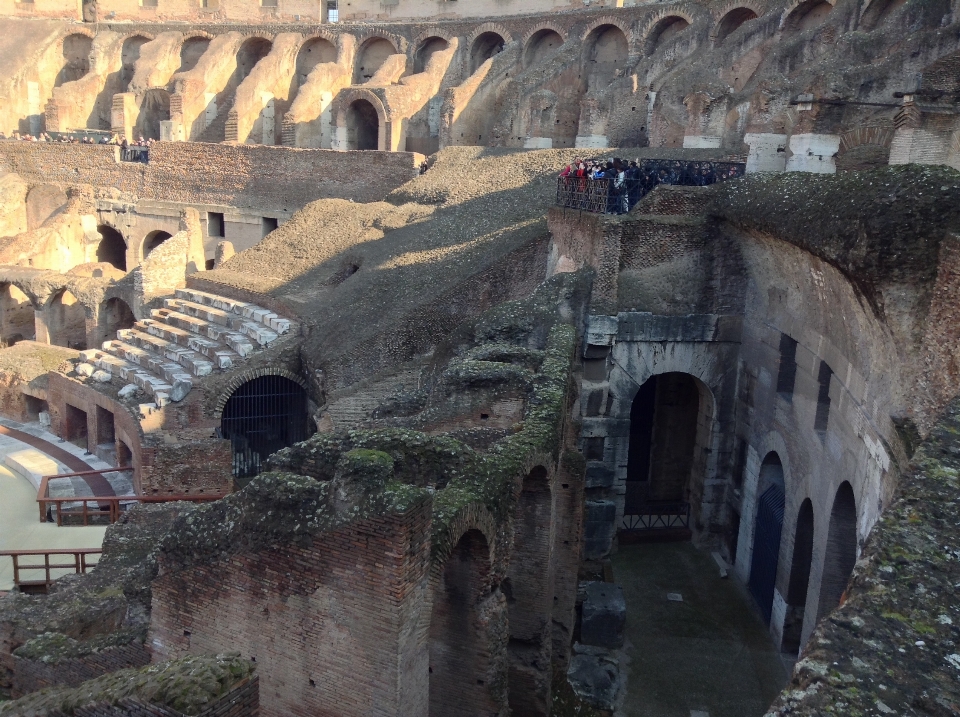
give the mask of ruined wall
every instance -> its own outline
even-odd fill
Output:
[[[402,153],[379,153],[347,154],[321,150],[304,150],[258,146],[231,146],[196,143],[157,143],[150,149],[150,164],[117,162],[114,147],[48,143],[0,142],[0,167],[18,174],[27,182],[83,183],[99,187],[113,187],[145,199],[254,207],[263,208],[296,209],[315,199],[336,197],[361,201],[377,201],[395,188],[415,177],[419,163],[417,155]]]
[[[373,707],[396,714],[424,714],[423,692],[412,688],[425,682],[427,667],[421,633],[413,629],[419,620],[429,560],[430,503],[421,502],[402,513],[369,518],[290,545],[237,553],[224,559],[205,559],[184,569],[166,561],[154,586],[153,617],[150,638],[155,656],[163,658],[198,652],[237,650],[257,662],[264,685],[262,714],[285,715],[308,710],[315,714],[364,715]]]

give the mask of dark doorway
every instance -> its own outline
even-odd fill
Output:
[[[63,437],[69,442],[81,448],[88,449],[87,440],[87,413],[81,409],[73,406],[69,404],[65,404],[65,411],[63,431]]]
[[[221,437],[231,441],[233,452],[233,473],[236,478],[248,479],[259,474],[267,457],[276,451],[308,438],[307,394],[298,383],[282,376],[268,375],[253,379],[243,384],[230,396],[223,410],[220,431]]]
[[[89,70],[89,58],[92,47],[92,38],[85,35],[76,34],[65,37],[62,45],[63,65],[55,80],[55,86],[58,87],[68,82],[77,80],[86,75]]]
[[[96,262],[108,263],[120,270],[126,271],[126,257],[127,245],[121,233],[114,228],[104,225],[97,226],[97,231],[101,238],[96,251]]]
[[[449,45],[448,41],[439,37],[432,37],[423,41],[415,56],[414,73],[420,73],[424,72],[431,58],[434,54],[448,49]]]
[[[100,335],[101,341],[117,339],[117,332],[122,329],[129,329],[134,327],[136,319],[132,311],[126,302],[119,298],[113,297],[102,303],[99,310],[100,315],[98,323],[100,328]]]
[[[68,290],[63,290],[54,297],[47,309],[47,325],[50,344],[81,350],[86,350],[86,312],[83,306],[75,296]]]
[[[785,505],[784,481],[781,461],[775,453],[769,453],[761,467],[758,488],[759,498],[757,502],[752,559],[749,583],[750,590],[760,609],[766,623],[770,624],[776,581]]]
[[[193,69],[197,64],[202,56],[207,50],[210,43],[210,39],[203,37],[192,37],[184,40],[180,49],[180,65],[177,72],[186,72]]]
[[[787,598],[787,610],[784,623],[781,652],[797,655],[801,647],[803,625],[813,550],[814,522],[812,503],[808,497],[802,504],[798,515],[796,528]]]
[[[831,512],[821,585],[818,612],[818,620],[840,604],[856,562],[857,550],[857,520],[856,503],[852,487],[849,482],[844,481],[838,489]]]
[[[347,125],[348,149],[353,150],[377,150],[379,137],[379,120],[376,109],[368,100],[357,99],[348,108],[346,121]]]
[[[144,44],[150,41],[147,37],[136,35],[124,40],[121,50],[121,60],[122,64],[120,72],[120,82],[121,92],[125,92],[129,90],[129,85],[133,78],[135,69],[135,63],[139,59],[141,50]]]
[[[35,312],[34,307],[28,296],[17,287],[11,284],[0,285],[0,338],[3,344],[9,346],[15,345],[20,340],[35,338]]]
[[[138,118],[139,134],[148,139],[161,140],[161,122],[170,120],[170,94],[164,89],[150,89],[144,95],[141,111]]]

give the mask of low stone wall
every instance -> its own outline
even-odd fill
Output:
[[[86,681],[107,673],[130,667],[140,667],[150,664],[150,653],[142,642],[136,641],[131,644],[113,647],[85,655],[65,659],[53,662],[27,658],[14,654],[13,658],[14,664],[13,693],[19,695],[28,694],[48,687],[59,686],[77,687]]]
[[[0,168],[15,173],[29,183],[88,184],[99,187],[113,187],[141,198],[196,204],[214,204],[271,210],[295,210],[316,199],[337,198],[368,202],[381,200],[391,191],[417,176],[423,156],[413,153],[364,151],[350,152],[250,145],[238,146],[188,142],[160,142],[151,147],[149,164],[117,161],[115,146],[21,142],[0,140]]]

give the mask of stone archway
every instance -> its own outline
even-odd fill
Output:
[[[363,99],[356,99],[347,107],[345,119],[347,135],[347,150],[376,150],[380,148],[380,123],[378,114],[376,109],[370,101]]]
[[[473,74],[484,62],[502,51],[506,42],[503,36],[496,32],[492,31],[488,31],[482,33],[475,38],[470,49],[470,73]]]
[[[148,233],[144,239],[142,249],[142,256],[145,260],[152,251],[153,251],[163,243],[173,236],[168,232],[158,230]]]
[[[84,351],[87,347],[86,316],[86,310],[73,293],[67,289],[63,289],[54,295],[47,305],[45,313],[46,323],[50,344]]]
[[[752,553],[749,588],[760,609],[765,621],[769,624],[771,618],[775,593],[785,506],[785,486],[783,465],[779,457],[775,452],[771,452],[764,459],[761,465],[757,492],[758,496],[755,514],[754,541]]]
[[[106,225],[98,225],[97,232],[101,238],[96,250],[96,261],[110,264],[115,268],[125,272],[127,268],[127,246],[123,235],[113,227]]]
[[[11,346],[22,340],[33,340],[35,336],[35,310],[30,298],[15,285],[7,283],[0,286],[0,340],[4,346]]]
[[[837,490],[831,512],[821,582],[818,609],[818,620],[841,604],[844,593],[856,562],[858,545],[856,500],[850,482],[844,481]]]
[[[588,90],[599,89],[607,86],[623,72],[628,58],[629,44],[626,34],[621,28],[613,24],[602,24],[593,29],[587,36],[584,42],[583,57]]]
[[[631,405],[628,461],[624,515],[643,515],[652,505],[688,507],[695,526],[699,519],[706,475],[706,457],[712,441],[714,402],[709,388],[698,379],[687,373],[671,372],[652,376],[640,386]]]
[[[493,659],[496,652],[486,629],[496,624],[489,613],[503,608],[503,596],[491,594],[490,584],[492,569],[489,543],[483,532],[473,527],[464,532],[447,558],[432,578],[433,603],[429,628],[429,714],[438,717],[474,717],[479,714],[500,714],[501,707],[493,692],[496,666]]]
[[[162,136],[161,123],[170,120],[170,93],[163,89],[150,89],[144,95],[137,121],[137,134],[148,139],[160,140]]]
[[[118,330],[133,328],[136,322],[136,317],[127,303],[118,297],[112,297],[101,303],[98,313],[98,323],[100,342],[116,339]]]
[[[814,530],[814,516],[812,502],[808,497],[803,502],[799,511],[796,525],[788,589],[786,599],[787,605],[783,628],[783,634],[780,651],[797,656],[802,646],[802,635],[813,552]]]
[[[371,80],[391,55],[397,54],[397,49],[393,43],[384,37],[372,37],[363,43],[356,56],[353,85],[361,85]]]

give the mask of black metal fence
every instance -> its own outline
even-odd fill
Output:
[[[689,503],[681,501],[677,502],[651,501],[628,509],[623,516],[620,529],[630,531],[644,531],[689,529],[690,509]]]
[[[558,177],[556,202],[558,206],[596,213],[620,214],[630,211],[637,202],[658,185],[663,184],[689,186],[705,186],[724,180],[741,177],[745,174],[745,163],[671,160],[641,160],[637,169],[621,183],[612,178],[592,179],[588,177]]]
[[[124,148],[120,147],[120,159],[124,162],[138,162],[147,164],[149,160],[149,147],[133,146]]]

